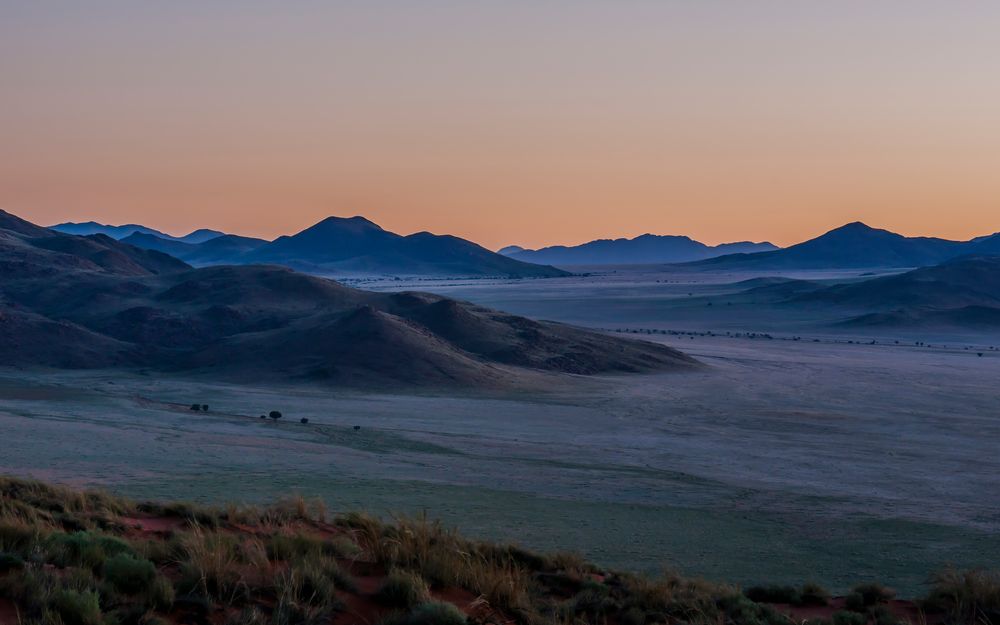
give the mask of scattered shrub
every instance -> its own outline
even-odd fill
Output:
[[[23,559],[19,555],[8,553],[0,553],[0,574],[23,569],[25,564]]]
[[[455,605],[445,602],[432,601],[424,603],[416,607],[413,611],[405,620],[406,625],[463,625],[467,624],[467,618]]]
[[[103,621],[97,591],[79,591],[67,589],[56,590],[52,598],[51,604],[53,609],[59,616],[65,625],[101,625]]]
[[[58,533],[50,536],[46,542],[45,549],[48,560],[59,567],[77,566],[98,570],[103,566],[107,558],[123,554],[134,555],[134,551],[130,545],[117,537],[89,532],[76,532],[71,534]]]
[[[744,591],[744,595],[752,601],[760,603],[779,603],[797,605],[801,603],[802,597],[800,591],[792,586],[769,585],[767,586],[756,586],[748,588]]]
[[[850,611],[841,610],[836,612],[832,616],[832,621],[833,625],[867,625],[867,618],[865,615]]]
[[[168,611],[174,605],[175,599],[175,592],[173,584],[166,578],[158,575],[149,586],[144,596],[145,600],[145,604],[148,608],[163,611]]]
[[[388,607],[404,609],[411,609],[428,600],[430,596],[426,581],[418,574],[410,571],[392,570],[383,582],[375,597],[378,602]]]
[[[844,597],[844,605],[846,609],[856,612],[863,612],[866,610],[867,606],[865,602],[864,597],[860,592],[851,592]]]
[[[103,572],[104,579],[120,592],[131,595],[149,590],[156,578],[156,570],[152,562],[142,559],[137,559],[130,555],[120,554],[110,558],[104,563]]]
[[[869,617],[874,625],[896,625],[902,622],[900,620],[887,605],[881,604],[883,605],[877,605],[870,610]]]
[[[889,601],[895,597],[895,592],[881,584],[877,583],[869,583],[856,586],[853,590],[852,594],[856,593],[861,595],[864,607],[872,606]]]
[[[815,583],[805,583],[802,587],[800,594],[800,604],[806,606],[825,606],[829,604],[830,594],[827,590],[820,585]]]

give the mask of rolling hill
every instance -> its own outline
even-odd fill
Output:
[[[646,234],[630,239],[600,239],[576,246],[552,246],[530,251],[515,245],[503,248],[500,253],[522,261],[558,265],[598,265],[676,263],[692,261],[736,253],[753,253],[771,251],[779,248],[769,243],[740,242],[709,246],[684,236],[665,236]]]
[[[0,213],[0,268],[5,278],[0,301],[0,364],[10,366],[91,367],[133,367],[234,378],[242,381],[309,380],[348,386],[454,386],[477,388],[531,385],[543,373],[589,374],[697,368],[698,363],[684,354],[661,345],[617,338],[555,323],[535,321],[426,293],[371,293],[279,266],[242,265],[195,268],[162,252],[142,249],[100,234],[82,237],[46,230],[6,213]]]
[[[827,304],[864,310],[864,314],[848,319],[845,324],[874,326],[943,325],[962,327],[1000,327],[1000,256],[983,256],[979,257],[963,257],[934,266],[917,269],[901,274],[854,283],[833,286],[804,293],[796,297],[795,301]]]
[[[966,242],[924,237],[907,237],[885,230],[872,228],[860,222],[854,222],[832,230],[816,238],[779,250],[754,254],[732,254],[688,264],[692,267],[717,270],[772,270],[817,269],[907,268],[934,265],[961,255],[987,252],[993,245],[1000,251],[1000,236],[985,237]]]

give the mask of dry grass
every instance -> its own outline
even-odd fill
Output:
[[[471,541],[427,517],[399,518],[388,523],[369,515],[353,513],[337,517],[332,526],[327,524],[323,505],[296,496],[264,508],[230,505],[223,509],[186,504],[136,504],[101,493],[82,493],[31,481],[0,477],[0,596],[14,601],[25,625],[150,625],[179,610],[195,621],[204,621],[213,610],[226,609],[229,625],[320,625],[343,607],[337,593],[357,592],[354,581],[340,565],[359,561],[389,572],[378,597],[397,610],[386,622],[416,624],[439,617],[462,623],[455,611],[427,601],[438,590],[461,588],[471,593],[483,618],[529,625],[598,624],[790,625],[765,603],[783,597],[814,605],[826,603],[827,592],[813,584],[797,588],[760,588],[748,592],[758,603],[732,587],[668,573],[658,578],[602,571],[576,554],[541,555],[513,546]],[[932,590],[922,604],[927,610],[942,613],[948,625],[1000,625],[1000,573],[983,571],[945,571],[934,578]],[[864,612],[838,612],[838,625],[858,625],[860,619],[878,625],[892,625],[895,618],[884,602],[891,596],[881,585],[859,586],[853,594]],[[120,519],[142,514],[184,519],[179,529],[163,535],[136,536]]]

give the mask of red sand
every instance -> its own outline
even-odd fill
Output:
[[[0,598],[0,625],[18,625],[19,621],[18,612],[14,604],[8,600]]]
[[[157,517],[129,517],[125,516],[121,518],[122,523],[143,533],[166,534],[183,528],[186,524],[184,520],[179,518]]]
[[[797,623],[810,619],[815,619],[819,618],[829,620],[835,612],[845,609],[844,604],[846,600],[842,597],[831,598],[829,605],[825,606],[794,606],[787,604],[769,604],[775,609],[788,616]],[[932,625],[940,623],[944,618],[940,615],[924,615],[915,602],[904,600],[892,600],[887,605],[902,622],[917,623]]]

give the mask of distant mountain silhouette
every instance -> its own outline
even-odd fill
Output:
[[[101,234],[78,236],[51,231],[0,211],[0,275],[4,275],[0,300],[0,365],[84,368],[137,367],[252,382],[307,380],[351,386],[499,388],[538,386],[554,373],[587,374],[697,368],[698,363],[681,352],[658,344],[620,338],[549,322],[539,322],[426,293],[377,293],[348,288],[334,281],[298,273],[285,267],[252,265],[194,268],[166,254],[133,246]],[[416,237],[416,243],[437,245],[437,238]],[[354,221],[363,238],[373,227]]]
[[[165,239],[155,235],[136,232],[120,241],[145,249],[151,249],[163,252],[195,265],[227,264],[247,253],[267,244],[266,240],[234,235],[224,235],[211,237],[198,244]]]
[[[424,232],[404,236],[387,231],[363,217],[342,218],[329,217],[294,235],[281,237],[234,260],[238,262],[269,263],[279,264],[311,272],[422,275],[548,277],[569,275],[563,271],[552,267],[524,262],[500,255],[461,238]]]
[[[715,269],[768,270],[785,269],[853,269],[883,267],[888,268],[922,267],[937,264],[964,254],[984,253],[993,248],[1000,254],[1000,236],[996,235],[966,242],[961,242],[929,237],[907,237],[885,230],[872,228],[860,222],[853,222],[828,232],[816,238],[779,250],[750,255],[744,254],[727,255],[690,264],[691,266]]]
[[[137,224],[113,225],[107,225],[92,221],[79,223],[68,222],[50,226],[50,229],[67,234],[82,235],[103,234],[115,239],[120,240],[130,236],[135,233],[151,235],[167,240],[195,244],[202,243],[211,239],[226,234],[219,231],[207,229],[199,229],[181,237],[175,237],[152,228]]]
[[[632,239],[600,239],[576,246],[554,246],[533,250],[528,250],[515,246],[505,247],[500,253],[522,261],[560,265],[592,265],[678,263],[716,257],[724,254],[764,252],[779,249],[770,243],[741,242],[710,246],[683,236],[665,236],[646,234]]]

